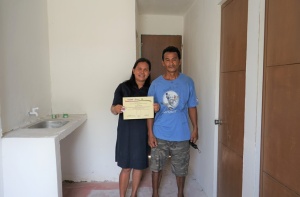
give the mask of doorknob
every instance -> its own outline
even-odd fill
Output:
[[[222,121],[220,120],[216,120],[218,119],[214,120],[215,125],[221,125],[222,123]]]

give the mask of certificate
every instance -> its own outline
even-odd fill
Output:
[[[123,116],[124,120],[131,119],[143,119],[154,118],[153,98],[154,97],[151,96],[147,97],[123,97],[123,105],[125,108],[123,112]]]

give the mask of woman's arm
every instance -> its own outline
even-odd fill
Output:
[[[112,105],[111,108],[111,112],[115,115],[119,115],[117,114],[123,113],[123,112],[125,108],[121,105],[117,104],[119,105]]]

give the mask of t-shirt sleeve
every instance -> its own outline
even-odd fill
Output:
[[[194,83],[192,79],[190,79],[189,82],[190,91],[188,92],[190,92],[188,104],[188,107],[195,107],[197,106],[199,102],[197,97],[195,88]]]
[[[149,88],[148,92],[148,96],[154,96],[154,84],[152,83]]]
[[[114,97],[112,105],[116,105],[118,104],[122,105],[123,100],[122,102],[123,97],[122,88],[122,84],[118,84],[120,85],[116,88],[114,95]]]
[[[154,103],[157,103],[158,102],[156,97],[155,96],[155,83],[152,83],[149,88],[148,92],[148,96],[153,96],[154,98]]]

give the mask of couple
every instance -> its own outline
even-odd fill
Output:
[[[169,155],[171,155],[172,172],[176,175],[176,179],[178,188],[178,197],[183,197],[185,178],[187,176],[189,163],[189,141],[196,143],[198,139],[197,110],[198,101],[197,99],[193,80],[189,77],[179,72],[179,68],[181,64],[181,54],[177,47],[170,46],[162,51],[162,64],[165,69],[164,74],[160,76],[150,84],[150,78],[151,64],[149,60],[141,58],[136,61],[132,70],[132,74],[130,79],[120,84],[115,91],[113,102],[111,108],[112,113],[119,116],[115,157],[118,166],[122,168],[119,177],[119,185],[120,197],[125,197],[129,181],[131,170],[132,172],[132,190],[131,197],[136,197],[139,184],[142,176],[143,170],[148,167],[148,147],[151,146],[151,153],[150,168],[152,172],[152,179],[153,197],[159,197],[158,191],[162,175],[162,169]],[[123,113],[124,109],[122,105],[122,97],[137,97],[140,96],[154,96],[154,111],[155,115],[154,119],[123,120]],[[192,132],[189,128],[189,117],[192,124]]]

